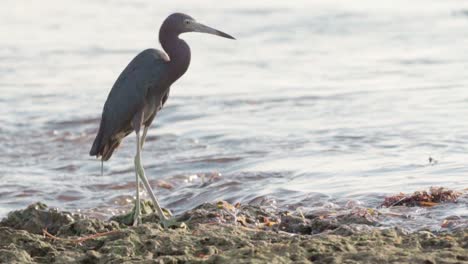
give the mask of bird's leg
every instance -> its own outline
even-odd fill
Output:
[[[134,214],[133,219],[134,219],[133,226],[136,226],[140,224],[141,222],[141,217],[140,198],[140,189],[139,191],[140,186],[140,182],[137,169],[135,167],[136,185],[136,197],[134,210]]]
[[[135,167],[136,183],[136,196],[134,216],[134,221],[133,226],[137,226],[140,222],[141,224],[141,210],[140,205],[141,207],[140,200],[140,189],[139,191],[140,185],[140,180],[138,174],[138,172]],[[144,129],[141,139],[141,143],[140,145],[141,151],[143,148],[143,144],[144,144],[148,129],[148,126],[145,126]]]
[[[141,149],[143,149],[143,147],[146,137],[149,126],[145,126],[143,132],[141,139]]]
[[[138,172],[135,166],[136,184],[136,199],[135,204],[134,219],[133,226],[137,226],[140,222],[141,224],[141,217],[140,198],[140,190],[139,192],[140,184],[140,180],[138,174]],[[140,145],[141,151],[143,148],[143,144],[144,144],[148,129],[148,126],[145,126],[144,129],[141,139],[141,143]]]
[[[165,228],[166,228],[173,224],[171,220],[166,217],[163,211],[160,206],[159,202],[154,194],[147,178],[144,171],[141,160],[141,148],[140,135],[139,131],[136,131],[137,145],[137,153],[135,157],[135,167],[138,174],[145,188],[150,196],[155,207],[161,222]]]

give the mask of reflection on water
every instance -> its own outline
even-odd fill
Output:
[[[188,73],[172,87],[170,98],[149,134],[143,157],[147,173],[163,204],[178,212],[208,201],[223,199],[293,210],[298,207],[311,212],[328,209],[349,210],[351,205],[377,207],[385,195],[443,186],[460,190],[467,187],[468,121],[468,98],[466,73],[468,54],[463,52],[468,42],[468,4],[457,1],[397,1],[388,6],[375,2],[307,1],[269,3],[262,1],[215,3],[210,0],[194,3],[175,1],[169,3],[117,1],[66,3],[56,0],[40,3],[20,0],[2,2],[0,32],[6,33],[0,44],[0,143],[0,216],[38,200],[69,210],[83,210],[90,215],[105,217],[127,210],[131,207],[135,187],[133,170],[134,138],[130,136],[104,168],[104,176],[100,177],[100,163],[87,155],[96,132],[103,104],[110,88],[120,72],[138,51],[156,46],[158,27],[167,14],[176,11],[186,12],[203,22],[221,29],[237,37],[237,41],[228,43],[221,39],[199,34],[187,34],[182,37],[192,46],[193,59]],[[437,227],[446,216],[467,217],[466,200],[460,203],[393,213],[411,216],[400,222],[412,227],[425,223]],[[438,161],[435,165],[427,161],[430,156]]]

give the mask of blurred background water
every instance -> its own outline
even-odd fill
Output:
[[[38,200],[65,210],[79,211],[104,218],[131,208],[135,188],[133,167],[134,137],[130,135],[104,168],[104,176],[100,176],[100,162],[87,155],[98,127],[103,104],[116,78],[131,59],[144,48],[160,48],[157,36],[160,24],[171,12],[186,12],[201,22],[231,34],[239,40],[235,41],[194,33],[182,35],[192,48],[192,63],[187,73],[173,85],[169,100],[150,130],[143,156],[146,171],[163,205],[179,213],[202,203],[223,199],[232,202],[252,203],[284,208],[302,208],[341,207],[350,202],[376,208],[386,195],[441,186],[462,190],[468,186],[468,52],[468,1],[450,0],[410,1],[261,1],[180,1],[61,1],[3,0],[0,6],[0,216]],[[468,218],[466,202],[427,209],[414,209],[411,213],[435,225],[448,214]]]

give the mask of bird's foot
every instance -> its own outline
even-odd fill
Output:
[[[165,208],[161,208],[164,215],[163,216],[159,216],[160,222],[164,229],[169,229],[167,228],[175,229],[179,228],[186,229],[187,227],[185,223],[183,222],[178,222],[175,217],[174,218],[170,210]]]
[[[185,223],[183,222],[178,222],[175,218],[171,217],[172,218],[165,218],[160,221],[160,222],[164,229],[176,229],[180,228],[183,229],[187,229],[187,227]]]
[[[142,224],[142,220],[141,215],[134,214],[133,219],[133,226],[135,227],[141,224]]]
[[[137,226],[142,223],[141,212],[140,206],[140,202],[136,202],[134,207],[133,218],[133,226]]]

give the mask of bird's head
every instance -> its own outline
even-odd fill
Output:
[[[163,24],[162,28],[166,28],[171,31],[178,34],[193,32],[207,33],[231,39],[236,39],[230,35],[216,29],[209,27],[198,22],[193,18],[188,15],[181,13],[175,13],[167,17]]]

